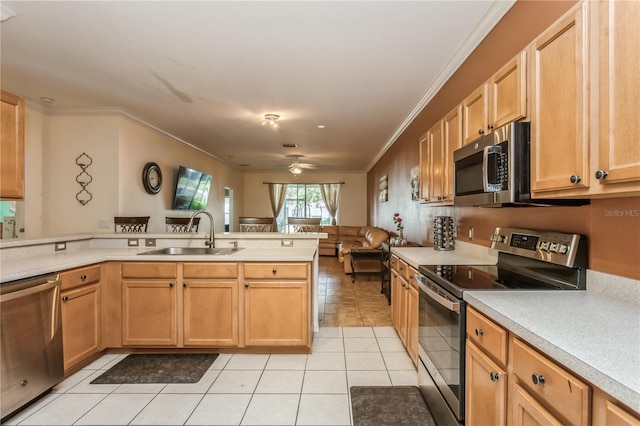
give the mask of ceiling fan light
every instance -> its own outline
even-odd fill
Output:
[[[295,175],[301,174],[302,173],[302,169],[296,166],[290,168],[290,172]]]

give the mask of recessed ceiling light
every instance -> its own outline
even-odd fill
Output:
[[[40,99],[43,103],[50,104],[54,103],[54,99],[49,97],[40,97]]]
[[[274,114],[265,114],[264,119],[265,120],[261,123],[264,125],[268,125],[267,124],[273,128],[277,128],[278,126],[276,122],[276,121],[280,119],[280,115]]]
[[[317,126],[319,129],[325,129],[326,127],[325,125],[321,124]]]

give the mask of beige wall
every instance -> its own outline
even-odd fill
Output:
[[[366,173],[304,173],[296,179],[293,175],[287,172],[275,173],[256,173],[246,172],[244,179],[244,208],[242,216],[272,216],[272,212],[269,199],[268,188],[263,182],[302,183],[322,183],[345,182],[341,192],[340,205],[337,216],[337,223],[341,225],[367,225],[367,200],[366,196],[367,182]]]

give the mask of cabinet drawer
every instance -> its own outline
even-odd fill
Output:
[[[238,278],[238,263],[215,263],[185,263],[183,266],[183,275],[185,279],[192,278],[206,279],[207,278]]]
[[[402,260],[398,259],[397,268],[397,270],[398,274],[406,280],[409,281],[409,267],[407,263]]]
[[[391,259],[390,263],[391,269],[394,269],[397,273],[398,269],[398,264],[399,260],[396,256],[392,256]]]
[[[510,344],[510,358],[514,375],[518,377],[520,383],[545,406],[553,410],[555,414],[569,424],[588,424],[590,409],[590,387],[585,383],[556,363],[530,347],[518,339],[512,337]]]
[[[122,278],[173,278],[177,277],[177,264],[172,262],[137,262],[133,263],[122,263]]]
[[[60,273],[61,283],[61,290],[63,291],[87,284],[97,282],[100,280],[101,269],[100,265],[94,265],[92,266],[67,271]]]
[[[480,347],[496,361],[504,366],[507,362],[507,355],[508,333],[505,329],[471,308],[467,309],[467,333],[468,339],[472,341]]]
[[[308,274],[308,265],[305,263],[247,263],[244,268],[245,270],[245,278],[252,279],[278,278],[279,279],[306,279]]]

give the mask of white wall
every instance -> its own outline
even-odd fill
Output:
[[[296,178],[289,172],[271,173],[245,172],[244,179],[244,211],[238,216],[272,216],[272,212],[269,199],[268,188],[263,182],[293,183],[320,183],[345,182],[341,192],[339,209],[337,215],[337,224],[342,225],[362,226],[367,224],[367,173],[303,173]]]

